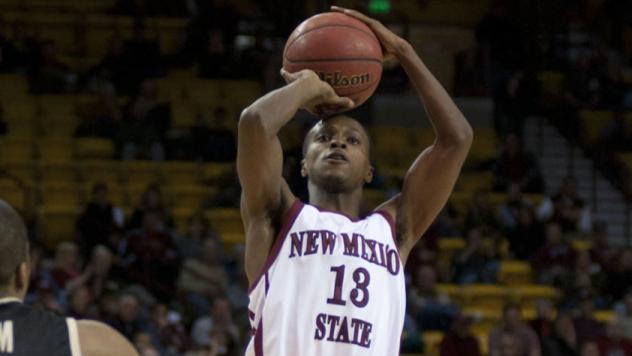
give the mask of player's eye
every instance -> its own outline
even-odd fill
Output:
[[[358,138],[354,137],[349,137],[348,140],[349,143],[355,145],[359,144],[360,142],[360,140]]]
[[[330,135],[325,134],[321,134],[317,136],[316,139],[317,142],[325,142],[330,140]]]

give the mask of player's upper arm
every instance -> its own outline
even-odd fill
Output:
[[[470,147],[472,139],[471,135],[465,135],[461,138],[447,142],[437,141],[421,153],[414,162],[405,176],[400,196],[393,200],[390,208],[395,214],[397,221],[400,253],[404,261],[412,248],[436,217],[445,204],[455,184]]]
[[[103,323],[95,321],[83,320],[77,322],[77,326],[79,337],[79,342],[82,356],[107,356],[111,355],[124,356],[137,356],[138,353],[129,341],[125,337],[109,326]]]
[[[275,133],[267,132],[266,128],[257,112],[246,108],[240,118],[238,129],[237,169],[243,195],[244,203],[248,206],[247,213],[251,215],[260,215],[277,209],[281,204],[282,181],[282,169],[283,157],[281,145]]]

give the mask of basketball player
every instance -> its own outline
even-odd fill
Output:
[[[75,356],[138,355],[131,344],[120,334],[105,324],[94,321],[77,321],[72,318],[64,318],[45,311],[25,305],[22,302],[27,292],[30,272],[28,239],[25,226],[17,213],[4,201],[0,199],[0,355],[23,356]]]
[[[369,161],[369,137],[358,121],[340,115],[322,119],[306,134],[301,172],[308,180],[309,204],[300,203],[282,177],[282,149],[276,134],[302,108],[314,112],[326,107],[351,108],[354,104],[347,98],[338,97],[330,86],[309,69],[294,73],[281,72],[288,84],[260,98],[243,111],[239,122],[237,168],[242,189],[241,212],[246,234],[246,273],[251,284],[249,312],[254,333],[245,355],[310,356],[398,355],[405,312],[404,264],[412,248],[445,204],[462,167],[473,138],[472,128],[448,95],[407,42],[378,22],[352,10],[331,7],[335,10],[363,21],[375,32],[387,54],[395,56],[403,67],[425,106],[436,134],[435,143],[421,152],[406,174],[401,193],[378,207],[369,216],[359,217],[364,184],[371,181],[373,174]]]

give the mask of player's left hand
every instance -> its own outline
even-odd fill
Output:
[[[397,57],[401,54],[404,49],[409,45],[408,42],[394,33],[379,21],[369,17],[355,10],[345,8],[336,6],[331,6],[332,11],[340,12],[357,19],[365,23],[375,33],[387,55],[393,55]]]

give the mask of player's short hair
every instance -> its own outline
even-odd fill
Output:
[[[326,120],[329,118],[339,117],[343,117],[358,122],[369,140],[367,143],[367,147],[370,155],[371,140],[370,136],[364,125],[362,125],[360,121],[350,116],[342,114],[338,114],[323,119],[315,123],[308,131],[303,140],[302,153],[303,157],[305,157],[309,143],[309,139],[313,132],[314,127],[324,120]]]
[[[7,203],[0,198],[0,293],[5,292],[12,280],[19,265],[28,260],[28,245],[29,245],[26,227],[18,213]]]

